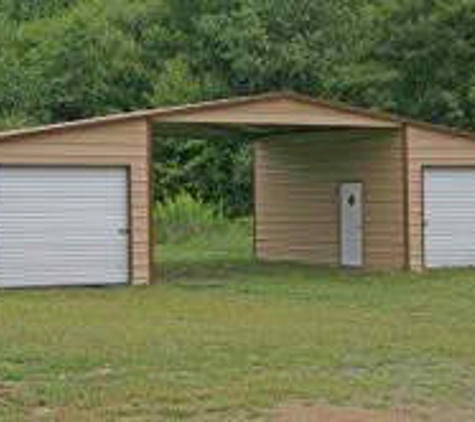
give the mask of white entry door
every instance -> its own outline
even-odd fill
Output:
[[[0,287],[18,287],[121,284],[128,282],[128,213],[127,174],[125,168],[63,167],[0,167]]]
[[[465,168],[432,168],[424,170],[424,255],[425,265],[430,268],[475,266],[475,169]]]
[[[362,183],[344,183],[340,185],[340,236],[341,266],[358,267],[363,266],[363,187]]]

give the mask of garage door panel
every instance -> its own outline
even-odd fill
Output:
[[[426,265],[431,268],[444,267],[452,267],[475,266],[475,169],[434,169],[424,170],[424,238],[425,260]]]
[[[127,190],[127,171],[123,168],[90,168],[6,167],[0,169],[0,286],[7,287],[122,284],[128,282]]]

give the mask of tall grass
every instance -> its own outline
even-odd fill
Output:
[[[230,219],[223,214],[221,207],[214,207],[194,198],[188,194],[184,193],[165,203],[157,204],[155,209],[156,231],[156,240],[163,246],[157,252],[160,260],[170,262],[195,262],[206,261],[248,259],[252,257],[252,235],[251,222],[250,218]]]
[[[220,207],[215,207],[193,197],[187,193],[181,193],[173,199],[166,202],[157,204],[155,210],[155,219],[158,232],[158,239],[159,243],[180,243],[189,241],[193,237],[197,237],[214,232],[226,226],[227,221]]]

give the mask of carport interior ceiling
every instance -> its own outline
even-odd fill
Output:
[[[225,138],[230,139],[234,138],[245,139],[251,141],[262,139],[278,138],[279,136],[298,135],[298,139],[304,139],[310,137],[315,140],[332,138],[336,141],[339,139],[347,139],[352,138],[356,140],[370,137],[374,138],[379,137],[383,140],[393,129],[376,129],[341,127],[319,126],[295,126],[291,125],[281,126],[265,125],[260,126],[248,125],[211,124],[195,123],[165,123],[157,122],[155,125],[155,136],[171,137],[194,138],[199,137],[212,139],[215,138]]]

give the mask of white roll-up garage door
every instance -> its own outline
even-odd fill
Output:
[[[433,168],[424,170],[424,251],[425,265],[430,268],[447,267],[460,267],[475,266],[475,169],[462,168],[454,169]]]
[[[0,167],[0,287],[94,285],[121,284],[128,282],[128,216],[127,173],[124,168],[64,167],[19,167]]]

